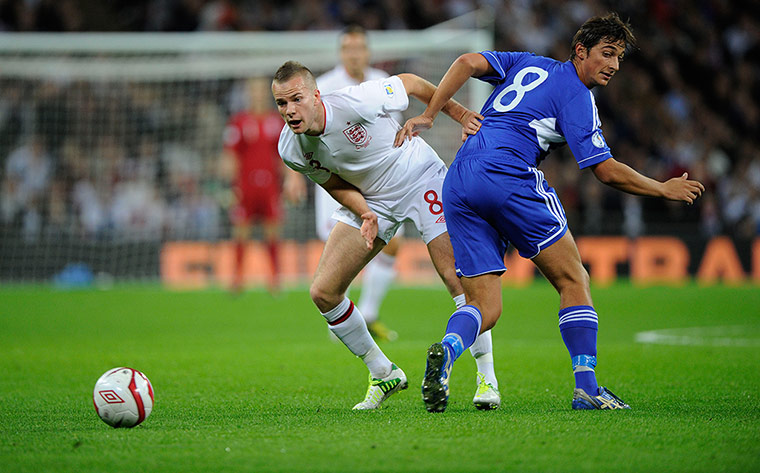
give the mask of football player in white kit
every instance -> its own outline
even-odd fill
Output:
[[[465,304],[462,287],[454,270],[453,251],[448,236],[440,197],[446,166],[431,147],[420,138],[413,138],[396,149],[392,145],[400,124],[388,114],[408,108],[408,94],[427,104],[435,89],[433,85],[413,74],[402,74],[385,79],[367,82],[322,96],[309,69],[297,62],[288,61],[279,68],[274,77],[272,91],[278,110],[286,123],[279,140],[279,152],[285,164],[319,184],[343,206],[334,214],[338,221],[327,240],[310,289],[311,298],[336,336],[368,366],[370,382],[365,398],[353,409],[375,409],[392,394],[408,386],[406,374],[386,357],[371,336],[361,313],[345,295],[347,288],[361,270],[382,248],[405,221],[413,222],[421,234],[435,267],[458,307]],[[478,132],[480,115],[450,99],[442,111],[460,123],[467,134]],[[500,397],[495,385],[489,384],[480,404],[476,395],[475,405],[480,408],[498,408]]]
[[[361,295],[358,302],[359,309],[364,317],[371,335],[378,341],[394,341],[399,335],[378,319],[380,306],[396,276],[395,264],[400,245],[400,239],[403,235],[403,225],[396,235],[364,269]],[[323,95],[348,86],[353,86],[369,80],[383,79],[389,77],[385,71],[369,66],[370,55],[366,32],[360,25],[352,25],[345,28],[339,37],[340,55],[340,64],[316,78],[318,88]],[[333,217],[333,213],[341,206],[320,186],[315,184],[315,218],[317,235],[324,242],[337,221]],[[394,113],[394,118],[402,124],[403,118],[400,113]]]

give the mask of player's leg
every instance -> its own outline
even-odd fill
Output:
[[[384,242],[378,238],[372,250],[368,250],[358,228],[339,222],[335,226],[326,243],[310,289],[311,298],[327,322],[331,331],[340,339],[353,354],[361,358],[370,371],[370,384],[364,400],[353,408],[358,409],[370,409],[378,407],[390,395],[408,386],[405,374],[388,359],[371,336],[361,313],[345,295],[345,291],[362,268],[383,247]]]
[[[378,319],[380,306],[387,293],[390,286],[396,276],[395,264],[400,245],[399,237],[393,237],[376,257],[368,263],[364,269],[361,294],[358,303],[359,308],[364,316],[371,334],[378,340],[385,341],[392,341],[397,339],[398,334],[386,326]]]
[[[432,188],[424,193],[424,204],[421,208],[420,219],[423,226],[420,230],[424,239],[429,235],[438,235],[427,241],[429,253],[436,269],[450,293],[457,303],[457,310],[450,316],[442,342],[431,345],[428,351],[425,377],[423,381],[423,399],[429,411],[443,411],[446,407],[448,396],[448,381],[453,363],[465,349],[472,345],[480,334],[484,318],[479,307],[473,305],[472,295],[464,285],[467,280],[473,288],[478,286],[474,281],[489,281],[493,276],[497,288],[491,292],[498,300],[486,300],[495,307],[485,307],[487,316],[495,319],[488,324],[493,325],[501,310],[501,287],[498,277],[488,273],[503,270],[503,253],[499,256],[501,241],[490,226],[460,199],[461,194],[446,188],[450,178],[456,182],[461,176],[449,174],[442,187]],[[440,235],[434,232],[428,233],[426,224],[431,222],[430,217],[434,217],[432,226],[441,225],[454,230],[459,236],[454,247],[454,235],[441,231]],[[464,274],[480,274],[476,277],[459,279],[457,275],[460,256],[471,271]],[[480,233],[486,234],[483,241],[472,244],[471,237]],[[446,219],[441,219],[444,206],[438,196],[444,196]],[[466,295],[466,305],[459,300],[462,293]],[[454,248],[458,248],[458,255],[456,260]],[[496,259],[496,265],[490,260]],[[487,270],[481,270],[484,264]]]
[[[477,409],[484,410],[496,409],[500,406],[501,398],[498,386],[498,381],[495,374],[493,352],[493,347],[491,331],[488,330],[481,333],[470,347],[469,350],[476,362],[477,369],[476,378],[476,392],[473,399],[473,403]]]
[[[481,332],[469,348],[470,352],[475,359],[477,368],[476,379],[476,391],[473,399],[473,403],[477,409],[484,410],[496,409],[500,406],[501,398],[494,369],[493,348],[491,329],[485,330],[481,326]],[[501,283],[499,277],[486,277],[490,275],[485,275],[473,283],[472,278],[462,278],[462,283],[468,287],[464,290],[473,297],[468,301],[468,305],[478,308],[481,313],[492,314],[501,313]],[[497,297],[486,298],[482,295],[478,294],[478,290],[490,291]]]
[[[274,221],[269,221],[264,223],[263,228],[265,243],[270,264],[270,271],[269,286],[270,292],[275,293],[279,291],[280,285],[280,239],[281,225],[278,219]]]
[[[595,374],[597,346],[598,317],[594,308],[590,292],[588,273],[583,266],[577,247],[569,230],[557,241],[534,257],[533,261],[558,292],[560,296],[559,327],[562,337],[571,357],[576,386],[574,393],[573,408],[580,409],[606,409],[629,408],[626,404],[607,390],[598,386]]]
[[[462,285],[454,269],[454,255],[450,240],[446,243],[447,238],[440,240],[436,239],[431,242],[432,246],[428,245],[428,251],[435,267],[447,288],[452,295],[457,309],[459,309],[466,304]],[[486,384],[497,390],[499,386],[494,369],[493,358],[493,343],[490,329],[479,334],[470,347],[470,352],[475,360],[478,369],[477,384],[481,384],[481,377]]]
[[[238,293],[242,290],[245,283],[245,257],[246,249],[251,235],[252,223],[261,213],[257,205],[257,189],[249,188],[234,187],[234,191],[236,199],[235,204],[230,208],[229,215],[232,226],[232,235],[234,242],[234,265],[232,289],[233,293]]]
[[[245,269],[244,265],[245,259],[245,252],[251,230],[251,226],[246,219],[242,218],[234,220],[232,229],[234,244],[234,264],[232,290],[235,293],[242,291],[244,285]]]
[[[476,381],[477,386],[473,404],[480,409],[489,409],[498,408],[501,400],[494,368],[491,329],[481,332],[480,327],[476,322],[477,317],[482,315],[482,310],[472,302],[485,306],[486,314],[495,320],[501,312],[501,289],[500,280],[497,275],[492,278],[485,275],[478,277],[477,281],[482,281],[487,285],[482,289],[479,283],[473,283],[472,278],[457,278],[453,251],[448,233],[443,233],[428,243],[428,250],[432,261],[441,278],[455,301],[457,308],[450,318],[441,344],[444,351],[444,358],[441,362],[443,374],[447,376],[454,361],[461,355],[465,348],[470,347],[470,351],[476,361],[477,369]],[[430,373],[431,378],[427,384],[434,383],[438,373]],[[473,289],[462,288],[464,283],[470,285]],[[441,409],[440,405],[433,405],[433,410]],[[494,297],[486,297],[489,291]],[[465,300],[464,294],[468,294],[469,300]],[[485,291],[481,296],[480,290]]]
[[[263,233],[270,264],[270,270],[269,287],[270,293],[275,294],[279,292],[280,284],[280,260],[279,255],[282,214],[282,205],[279,190],[276,188],[270,188],[260,196],[260,211],[261,217],[264,222],[263,227]]]

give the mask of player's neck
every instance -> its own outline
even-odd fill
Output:
[[[315,121],[315,126],[313,130],[309,130],[305,132],[306,135],[311,136],[318,136],[324,133],[326,126],[326,109],[324,103],[320,101],[319,105],[320,105],[322,109],[322,113],[318,115]]]
[[[580,61],[576,55],[571,61],[575,69],[577,75],[579,79],[590,91],[595,85],[588,86],[588,80],[584,76],[583,70],[581,66]]]
[[[353,72],[348,69],[344,67],[345,70],[347,75],[352,79],[358,83],[362,83],[365,79],[365,75],[363,70],[359,71],[353,71]]]

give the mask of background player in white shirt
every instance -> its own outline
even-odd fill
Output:
[[[403,233],[403,226],[396,235],[373,260],[368,263],[364,270],[362,289],[358,304],[359,309],[364,317],[370,332],[377,341],[394,341],[398,335],[378,319],[380,306],[389,288],[396,276],[395,263]],[[355,24],[344,29],[339,38],[341,63],[316,79],[318,88],[323,95],[348,86],[357,85],[365,81],[387,78],[388,74],[384,71],[369,66],[370,55],[366,32],[363,27]],[[322,241],[326,241],[336,221],[332,214],[341,206],[321,186],[315,185],[315,215],[317,235]],[[401,123],[402,117],[399,112],[393,115]]]
[[[415,224],[427,246],[435,267],[458,306],[465,304],[461,285],[454,271],[452,250],[446,229],[440,194],[447,166],[421,138],[413,138],[396,149],[392,145],[400,125],[388,114],[407,109],[409,94],[427,103],[436,87],[413,74],[403,74],[382,80],[366,82],[323,97],[317,89],[314,77],[306,66],[290,61],[279,68],[274,77],[272,89],[277,107],[286,124],[280,137],[279,153],[286,164],[324,187],[343,207],[336,212],[338,222],[328,238],[310,289],[311,298],[337,337],[366,364],[370,372],[370,383],[365,399],[353,409],[375,409],[389,396],[408,385],[405,373],[390,361],[371,337],[361,313],[345,295],[347,288],[361,270],[393,236],[400,225],[409,220]],[[478,115],[450,99],[442,110],[462,124],[466,134],[475,133],[479,127]],[[499,392],[491,388],[492,404],[500,402]]]

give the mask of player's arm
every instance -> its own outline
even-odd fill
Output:
[[[612,158],[591,166],[593,174],[603,183],[619,190],[636,195],[658,197],[676,201],[683,201],[691,204],[706,190],[701,182],[694,180],[689,180],[687,174],[661,182],[643,175],[627,165]]]
[[[283,193],[285,197],[290,203],[297,204],[301,203],[305,199],[306,193],[306,180],[302,174],[294,170],[283,164]]]
[[[467,53],[458,57],[451,66],[432,95],[425,110],[421,115],[409,119],[397,134],[393,146],[400,146],[404,140],[416,136],[423,130],[432,128],[434,120],[438,114],[470,77],[479,77],[493,72],[493,68],[481,53]]]
[[[465,107],[451,97],[443,106],[441,111],[462,125],[465,133],[470,134],[474,134],[480,129],[480,121],[484,116]],[[419,100],[425,104],[429,104],[436,90],[436,86],[423,78],[414,74],[408,73],[397,74],[401,80],[408,95],[413,97]]]
[[[355,214],[361,217],[363,221],[361,229],[361,235],[365,239],[368,249],[372,249],[378,230],[378,222],[377,215],[371,210],[362,194],[356,187],[334,174],[333,173],[326,182],[320,185],[339,203]]]
[[[220,178],[227,182],[233,182],[237,174],[238,164],[237,160],[233,151],[225,147],[221,152],[218,164],[218,173]]]

